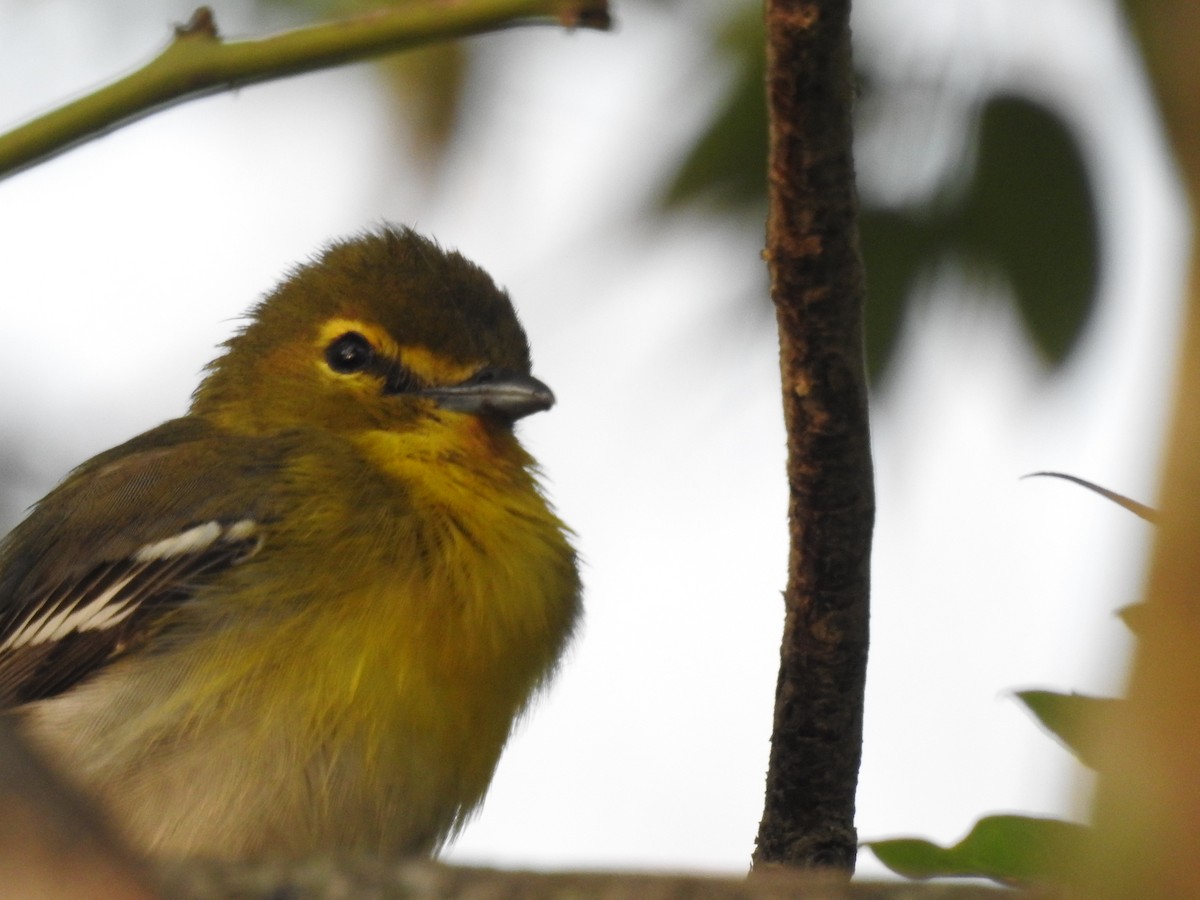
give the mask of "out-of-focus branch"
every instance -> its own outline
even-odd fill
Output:
[[[494,900],[556,900],[625,897],[680,900],[905,900],[1010,900],[1023,895],[979,885],[919,885],[899,883],[853,884],[813,872],[765,872],[750,878],[620,873],[544,873],[453,867],[426,860],[393,860],[371,857],[262,862],[225,862],[203,859],[160,861],[153,866],[161,894],[150,887],[143,868],[113,837],[92,808],[27,751],[4,718],[0,719],[0,896],[25,900],[154,900],[163,896],[178,900],[267,900],[286,896],[295,900],[354,897],[409,898],[485,897]]]
[[[0,896],[25,900],[154,900],[163,896],[178,900],[270,900],[286,896],[298,900],[368,896],[433,900],[466,896],[503,900],[582,900],[589,898],[637,897],[649,900],[895,900],[1013,900],[1025,895],[980,885],[918,885],[893,882],[849,884],[821,873],[775,871],[746,878],[620,873],[545,873],[453,867],[426,860],[394,860],[372,857],[263,862],[224,862],[202,859],[159,861],[153,866],[162,894],[151,889],[140,864],[119,845],[93,810],[25,749],[5,719],[0,722]]]
[[[1079,896],[1168,898],[1200,896],[1200,869],[1195,860],[1200,842],[1200,750],[1196,717],[1200,706],[1200,447],[1200,237],[1193,217],[1200,203],[1200,5],[1194,0],[1126,0],[1126,7],[1139,38],[1193,213],[1191,269],[1187,321],[1177,375],[1172,417],[1158,503],[1159,519],[1144,608],[1138,616],[1138,645],[1126,697],[1099,740],[1101,772],[1093,814],[1097,833],[1091,855],[1083,863]]]
[[[617,897],[644,900],[1028,900],[1038,900],[1038,895],[979,885],[918,884],[897,882],[855,883],[831,879],[828,873],[781,871],[757,874],[749,879],[678,874],[570,872],[555,873],[452,867],[429,861],[388,861],[366,858],[354,860],[319,859],[297,863],[225,865],[193,860],[160,869],[172,900],[269,900],[285,896],[294,900],[323,900],[327,898],[368,897],[425,900],[465,897],[508,900],[612,900]]]
[[[0,895],[28,900],[152,900],[156,897],[143,873],[109,833],[95,811],[56,778],[21,742],[6,719],[0,717],[0,832]]]
[[[768,113],[769,117],[769,209],[766,256],[779,329],[784,413],[788,436],[790,554],[785,619],[765,805],[754,855],[756,869],[767,863],[854,869],[857,840],[853,822],[861,746],[868,631],[869,566],[874,514],[873,472],[870,451],[863,341],[864,282],[855,229],[857,209],[851,139],[852,72],[849,28],[850,0],[766,0]]]
[[[0,136],[0,179],[174,104],[235,88],[356,61],[428,43],[524,25],[553,24],[569,27],[607,28],[609,23],[606,0],[415,0],[340,20],[319,24],[256,40],[225,41],[219,36],[211,11],[202,6],[187,25],[177,27],[173,40],[159,55],[135,72]]]

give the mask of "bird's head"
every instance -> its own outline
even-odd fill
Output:
[[[550,389],[531,375],[528,342],[509,299],[480,267],[406,228],[386,228],[331,246],[312,262],[299,267],[252,311],[248,324],[225,344],[225,353],[212,363],[193,400],[193,412],[239,432],[266,433],[299,426],[351,431],[409,431],[425,420],[465,415],[501,428],[526,415],[549,408],[555,402]]]

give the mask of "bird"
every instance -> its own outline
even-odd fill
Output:
[[[547,501],[540,469],[513,433],[515,422],[554,405],[552,390],[532,375],[529,344],[510,299],[481,268],[407,227],[385,224],[333,244],[291,272],[260,301],[206,369],[185,413],[77,466],[0,543],[0,711],[55,769],[93,800],[134,849],[152,856],[238,860],[297,859],[327,853],[430,855],[439,851],[478,809],[514,724],[553,676],[581,617],[581,583],[574,537]]]

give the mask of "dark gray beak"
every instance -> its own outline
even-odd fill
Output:
[[[440,408],[477,415],[490,415],[511,422],[533,413],[547,410],[553,406],[555,399],[550,387],[528,374],[490,368],[483,370],[460,384],[421,390],[416,394],[433,398]]]

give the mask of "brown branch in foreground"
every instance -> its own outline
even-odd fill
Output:
[[[1200,707],[1200,666],[1196,665],[1200,635],[1200,315],[1200,235],[1195,217],[1200,204],[1200,5],[1194,0],[1126,0],[1125,6],[1140,43],[1192,214],[1190,269],[1186,313],[1173,390],[1173,405],[1159,488],[1158,528],[1138,624],[1138,640],[1126,693],[1111,719],[1098,724],[1099,777],[1092,815],[1095,837],[1074,895],[1090,899],[1200,897],[1200,868],[1195,857],[1200,841],[1200,755],[1197,751],[1197,711]]]
[[[232,865],[190,860],[159,869],[172,900],[327,900],[362,897],[428,900],[469,897],[478,900],[608,900],[631,898],[638,900],[880,900],[1021,900],[1039,895],[980,885],[915,884],[899,882],[850,884],[811,872],[770,872],[747,879],[675,874],[658,874],[507,871],[449,866],[427,861],[389,862],[375,859],[317,860],[288,864],[254,864]]]
[[[7,719],[0,718],[0,896],[14,898],[68,900],[152,900],[156,895],[128,852],[121,848],[87,802],[65,786],[24,746]]]
[[[754,856],[755,866],[771,863],[853,869],[855,857],[854,803],[861,752],[863,698],[868,639],[869,565],[874,509],[862,332],[864,284],[855,231],[856,203],[851,145],[852,74],[849,29],[850,0],[766,0],[767,87],[770,122],[767,257],[780,336],[783,396],[788,445],[790,551],[785,622],[765,804]]]
[[[157,863],[154,867],[161,894],[151,887],[142,866],[110,834],[96,813],[25,748],[6,719],[0,720],[0,896],[25,900],[151,900],[162,897],[178,900],[324,900],[365,897],[437,900],[469,896],[481,900],[574,900],[629,897],[646,900],[904,900],[1014,900],[1025,895],[978,885],[915,885],[911,883],[850,884],[811,872],[771,872],[746,878],[618,873],[543,873],[455,867],[424,860],[390,861],[378,858],[336,859],[318,858],[292,862],[238,863],[196,859]]]

